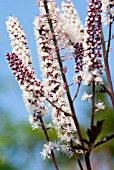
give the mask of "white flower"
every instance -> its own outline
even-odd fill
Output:
[[[103,102],[99,102],[95,105],[96,107],[95,111],[96,111],[100,110],[105,109],[105,104],[104,106]]]
[[[42,159],[44,160],[47,158],[45,157],[50,158],[51,154],[51,152],[53,149],[57,149],[59,152],[60,148],[59,150],[60,146],[59,148],[59,143],[54,142],[56,143],[52,142],[47,143],[49,144],[45,144],[44,143],[42,152],[40,152]]]
[[[89,95],[84,91],[84,92],[82,96],[81,100],[88,100],[90,103],[91,97],[92,99],[92,95],[93,94]]]
[[[38,122],[34,120],[34,116],[33,115],[29,115],[28,117],[28,121],[29,121],[32,127],[32,130],[38,129],[39,128],[38,123]]]
[[[73,3],[70,1],[65,1],[67,2],[62,2],[62,9],[63,13],[61,14],[63,25],[63,29],[64,33],[68,36],[69,39],[70,37],[71,41],[75,42],[82,41],[84,34],[84,29],[78,14],[75,8],[74,7]]]
[[[71,146],[69,145],[61,145],[62,152],[66,154],[68,156],[69,156],[70,159],[73,155],[73,152]]]
[[[43,160],[47,159],[46,158],[46,157],[50,158],[51,152],[51,142],[47,143],[49,144],[44,144],[43,147],[43,151],[41,152],[40,153]]]
[[[110,15],[111,13],[113,19],[114,14],[114,1],[112,0],[113,1],[109,0],[102,0],[102,8],[101,6],[102,12],[102,21],[103,21],[105,25],[109,25],[111,21],[112,23],[113,21],[114,20],[110,19]]]
[[[74,83],[78,83],[79,79],[78,80],[78,75],[76,75],[72,78],[74,79]]]
[[[83,81],[84,85],[88,85],[92,80],[93,78],[92,74],[88,73],[90,72],[84,71],[83,74],[82,78],[84,82]]]
[[[99,76],[98,76],[94,79],[96,84],[103,84],[103,79]]]

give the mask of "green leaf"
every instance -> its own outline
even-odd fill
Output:
[[[88,145],[90,146],[91,144],[87,139],[83,139],[83,142]]]
[[[101,133],[104,120],[100,120],[102,121],[98,121],[96,126],[94,125],[93,124],[92,129],[88,129],[87,132],[87,134],[89,138],[90,143],[93,145],[95,141],[99,135]]]
[[[88,149],[78,144],[78,146],[74,146],[73,148],[77,150],[89,151],[88,150]]]
[[[94,145],[94,148],[103,144],[104,143],[108,142],[109,140],[114,139],[114,134],[112,134],[108,136],[104,136],[101,140],[102,141],[100,141]]]

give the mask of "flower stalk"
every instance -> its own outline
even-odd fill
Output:
[[[91,123],[90,127],[92,130],[92,128],[94,124],[94,120],[95,108],[95,83],[93,79],[92,88],[92,110],[91,119]]]
[[[65,74],[64,74],[63,70],[63,66],[61,60],[59,49],[55,35],[52,22],[49,15],[49,11],[47,3],[47,1],[44,1],[44,7],[46,11],[46,14],[48,19],[48,23],[50,27],[51,33],[53,38],[53,42],[54,44],[55,50],[58,60],[58,61],[60,68],[61,73],[63,81],[65,85],[65,88],[69,103],[72,114],[72,117],[74,121],[79,137],[81,143],[83,146],[82,136],[78,120],[76,116],[75,111],[72,100],[69,89]]]

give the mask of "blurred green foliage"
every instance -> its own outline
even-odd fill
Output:
[[[44,134],[43,134],[42,130],[35,130],[33,131],[30,125],[26,122],[25,121],[19,122],[16,119],[16,122],[12,121],[12,120],[8,113],[2,110],[0,110],[0,117],[1,115],[0,124],[0,170],[23,170],[27,169],[26,166],[29,162],[29,165],[32,164],[37,167],[37,162],[39,158],[42,165],[43,163],[43,167],[39,170],[43,170],[44,168],[45,167],[51,169],[49,170],[54,169],[54,167],[51,159],[46,159],[48,160],[44,161],[40,158],[40,152],[42,149],[43,144],[46,143]],[[56,151],[56,159],[62,170],[69,170],[69,166],[74,162],[74,158],[71,160],[64,155],[64,158],[62,153]],[[52,141],[56,139],[56,133],[54,129],[52,130],[54,131],[48,131],[49,136]]]
[[[46,143],[44,134],[43,134],[42,130],[35,130],[33,131],[29,123],[24,121],[18,121],[15,117],[15,122],[13,117],[13,121],[10,115],[10,111],[4,111],[4,109],[0,108],[0,118],[1,116],[0,123],[0,170],[27,170],[31,169],[31,166],[34,166],[35,168],[32,167],[32,169],[44,170],[45,168],[50,170],[54,170],[54,167],[51,159],[44,161],[40,158],[40,153],[42,149],[43,144]],[[103,129],[101,133],[97,139],[96,142],[100,141],[102,137],[109,135],[113,133],[114,133],[114,111],[111,107],[111,105],[108,98],[104,94],[98,93],[97,94],[97,98],[104,102],[106,106],[106,109],[104,110],[99,111],[95,113],[95,124],[96,124],[98,120],[103,120],[104,118]],[[112,139],[112,140],[100,146],[93,151],[94,156],[95,156],[101,163],[104,158],[100,155],[105,155],[106,158],[109,159],[110,169],[106,169],[109,170],[113,170],[114,168],[114,139]],[[75,158],[69,158],[57,151],[55,152],[57,161],[61,170],[74,170],[76,169],[76,163]],[[84,110],[84,114],[86,114],[87,119],[89,123],[91,118],[91,108],[88,108],[88,106],[84,105],[85,109]],[[55,130],[53,128],[53,131],[48,131],[51,140],[56,140],[57,135],[56,134]],[[89,139],[88,138],[86,132],[88,127],[90,127],[88,123],[88,126],[84,126],[81,127],[83,134],[83,138]],[[80,157],[82,159],[81,154]],[[41,164],[40,168],[39,164]]]

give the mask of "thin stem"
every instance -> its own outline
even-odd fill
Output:
[[[103,51],[104,61],[106,73],[108,84],[110,92],[109,96],[110,94],[110,98],[112,103],[113,109],[114,107],[114,94],[112,82],[111,77],[109,65],[108,60],[108,55],[107,57],[108,52],[108,48],[106,52],[106,50],[104,37],[102,27],[101,29],[102,43],[102,47]]]
[[[42,117],[40,115],[39,119],[41,123],[42,125],[43,123],[42,129],[45,135],[47,141],[49,144],[50,140],[48,134],[43,121]],[[56,170],[59,170],[55,157],[53,150],[51,150],[51,156]]]
[[[78,83],[78,87],[75,95],[72,101],[74,102],[77,96],[80,89],[81,83]]]
[[[62,112],[67,116],[71,116],[71,117],[73,116],[69,113],[65,111],[59,107],[57,106],[53,103],[42,93],[38,90],[38,93],[42,96],[46,98],[46,101],[56,108],[58,110]]]
[[[92,170],[90,162],[90,157],[89,159],[90,155],[90,152],[87,152],[85,156],[85,159],[87,170]]]
[[[91,122],[90,128],[92,129],[94,123],[94,119],[95,107],[95,83],[93,79],[92,88],[92,95],[93,93],[92,98],[92,109]]]
[[[47,142],[50,142],[50,140],[46,129],[42,118],[43,117],[39,116],[39,119],[42,125],[43,125],[42,128],[44,132]]]
[[[47,98],[46,97],[47,102],[51,104],[53,106],[58,110],[62,112],[67,116],[71,116],[71,117],[73,116],[69,113],[65,111],[59,107],[59,108]]]
[[[104,60],[106,72],[108,83],[108,84],[110,91],[110,96],[112,103],[113,109],[114,107],[114,94],[112,82],[111,77],[109,65],[108,60],[108,58],[105,58]]]
[[[80,170],[84,170],[80,160],[78,154],[77,154],[73,145],[73,141],[70,141],[71,146],[72,148],[77,161],[80,168]]]
[[[84,145],[82,140],[82,136],[79,124],[77,117],[75,113],[75,111],[72,100],[69,89],[65,74],[64,75],[63,69],[64,71],[63,66],[61,60],[59,49],[56,38],[54,31],[53,24],[52,25],[52,20],[50,19],[48,5],[47,6],[47,1],[44,1],[44,5],[46,12],[48,20],[48,22],[51,32],[53,38],[53,42],[54,44],[55,50],[57,57],[60,69],[62,76],[63,81],[65,85],[66,94],[68,99],[72,114],[72,117],[74,121],[77,131],[77,132],[79,136],[80,141],[83,147],[83,145]]]
[[[108,39],[108,43],[107,48],[106,58],[108,58],[108,54],[110,49],[111,38],[112,26],[112,22],[110,22],[109,27],[109,32],[108,37],[109,35]],[[112,19],[112,15],[110,13],[110,21]]]
[[[111,36],[110,41],[114,39],[114,37],[112,37]],[[106,40],[105,43],[109,42],[109,40]]]
[[[81,162],[78,156],[77,157],[78,164],[80,168],[80,170],[84,170],[82,166]]]
[[[75,85],[75,83],[72,83],[67,86],[69,87],[73,85]]]

